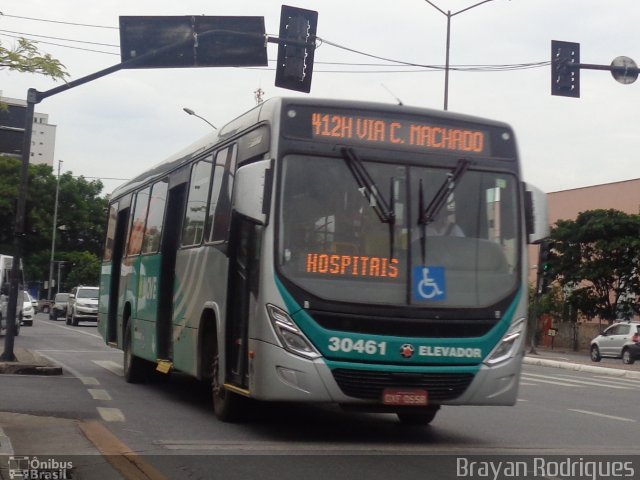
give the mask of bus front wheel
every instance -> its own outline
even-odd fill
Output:
[[[440,407],[436,405],[436,407],[425,409],[427,410],[422,411],[400,412],[395,412],[401,424],[411,426],[429,425],[434,419]]]
[[[217,418],[224,422],[235,422],[242,419],[244,411],[243,407],[246,400],[245,398],[227,389],[219,380],[219,355],[216,347],[213,355],[212,368],[212,394],[214,411]]]

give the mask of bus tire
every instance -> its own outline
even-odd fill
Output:
[[[212,391],[212,401],[216,417],[221,421],[231,423],[239,421],[244,417],[244,408],[245,398],[227,389],[219,381],[219,358],[217,342],[214,342],[214,349],[212,363],[212,377],[211,381]]]
[[[124,353],[123,358],[124,379],[129,383],[142,383],[146,381],[148,377],[149,368],[147,362],[133,354],[131,341],[132,337],[131,330],[131,323],[129,320],[126,327],[125,332],[123,349]]]
[[[418,426],[427,425],[431,423],[434,419],[440,407],[438,405],[437,407],[428,409],[423,411],[399,412],[395,412],[401,424],[409,426]]]

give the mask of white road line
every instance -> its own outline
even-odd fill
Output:
[[[588,385],[602,387],[617,389],[621,389],[630,390],[635,388],[618,385],[608,384],[600,382],[596,382],[581,380],[564,375],[559,375],[549,376],[526,373],[527,377],[532,377],[551,378],[557,379],[557,377],[563,377],[561,380],[583,385]],[[535,382],[535,378],[533,379]]]
[[[97,407],[98,412],[104,421],[111,422],[125,422],[125,418],[124,415],[120,409],[115,408]]]
[[[620,421],[629,422],[635,423],[637,421],[635,419],[631,419],[629,418],[609,415],[596,412],[589,411],[576,409],[567,409],[570,411],[604,418],[616,420]]]
[[[585,388],[581,385],[579,385],[574,383],[570,383],[558,381],[549,380],[536,378],[529,378],[524,375],[523,373],[522,377],[527,379],[528,380],[532,380],[536,382],[544,383],[562,386],[576,388]]]
[[[47,355],[42,353],[38,350],[35,352],[53,363],[58,365],[73,376],[77,378],[85,385],[99,385],[99,382],[96,378],[83,376],[81,373],[69,366]]]
[[[89,394],[92,396],[94,400],[103,400],[107,401],[112,400],[112,398],[106,390],[102,389],[88,389]]]
[[[64,325],[59,325],[52,323],[51,324],[47,323],[47,325],[66,330],[74,331],[75,332],[86,335],[102,339],[101,335],[82,330],[76,327],[72,327]]]
[[[640,386],[640,380],[629,379],[625,378],[614,378],[607,376],[601,376],[597,375],[592,378],[604,379],[610,382],[618,383],[626,385],[635,385]]]
[[[115,362],[111,361],[105,361],[93,360],[93,363],[121,377],[125,376],[124,375],[123,366]]]
[[[520,384],[520,385],[531,386],[537,386],[537,384],[535,383],[530,383],[521,381]]]

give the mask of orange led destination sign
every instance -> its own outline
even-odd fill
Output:
[[[467,128],[425,123],[412,120],[395,118],[391,119],[334,113],[312,112],[311,117],[312,135],[313,139],[321,139],[332,140],[336,142],[385,145],[391,147],[458,152],[469,154],[486,154],[489,150],[489,134],[484,131]]]
[[[306,259],[306,272],[309,273],[345,277],[365,277],[374,278],[378,277],[395,278],[399,277],[399,261],[396,257],[391,259],[384,257],[362,256],[316,253],[308,253]]]

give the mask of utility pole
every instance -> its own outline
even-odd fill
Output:
[[[445,78],[444,93],[444,110],[448,110],[448,98],[449,82],[450,60],[450,46],[451,18],[464,12],[494,0],[484,0],[468,7],[455,12],[447,11],[446,12],[433,3],[429,0],[424,0],[441,13],[447,17],[446,40]]]
[[[52,234],[52,239],[50,261],[49,277],[48,290],[48,300],[52,300],[53,284],[52,286],[54,271],[54,264],[55,248],[57,225],[58,204],[59,198],[60,175],[61,169],[62,160],[58,160],[58,167],[56,187],[54,209],[53,221]]]

